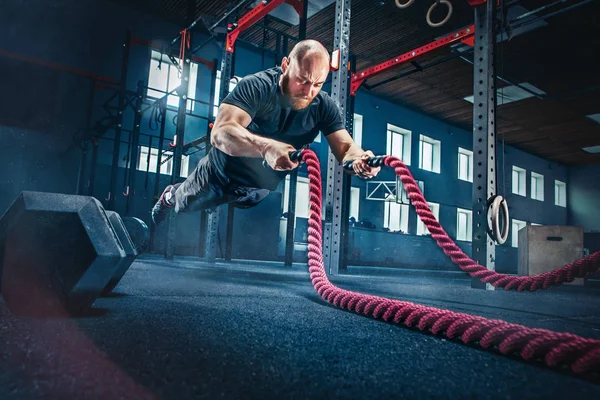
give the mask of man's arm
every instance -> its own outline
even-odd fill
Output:
[[[231,156],[264,158],[271,167],[276,170],[287,170],[295,168],[299,163],[289,160],[289,152],[296,150],[291,145],[260,136],[251,132],[246,129],[252,119],[248,113],[240,108],[229,104],[224,103],[219,107],[219,111],[211,133],[211,145]]]
[[[331,149],[338,162],[343,163],[349,160],[357,160],[353,164],[353,172],[364,178],[371,178],[377,175],[381,168],[379,167],[371,167],[366,164],[366,160],[375,155],[370,151],[365,151],[355,143],[349,133],[344,129],[333,132],[325,137],[326,138]]]

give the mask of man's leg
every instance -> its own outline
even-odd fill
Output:
[[[270,192],[270,190],[264,189],[251,188],[242,186],[237,186],[232,189],[228,188],[224,189],[231,194],[235,198],[231,203],[234,207],[244,209],[251,208],[259,204]]]
[[[224,194],[223,187],[226,182],[214,171],[207,157],[203,157],[199,162],[197,166],[190,176],[182,183],[167,186],[158,201],[152,209],[152,218],[154,223],[158,224],[168,217],[173,210],[177,213],[182,212],[194,211],[212,208],[235,200],[235,198],[228,194]]]

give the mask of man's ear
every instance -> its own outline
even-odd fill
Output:
[[[289,66],[289,58],[283,56],[281,64],[282,72],[285,72]]]

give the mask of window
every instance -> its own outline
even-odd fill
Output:
[[[472,241],[472,211],[470,210],[463,209],[457,208],[457,240],[468,241]]]
[[[359,220],[359,216],[360,194],[360,188],[356,187],[351,187],[350,206],[350,213],[349,217],[354,217],[358,222]]]
[[[216,119],[220,102],[219,95],[220,97],[221,77],[221,72],[219,69],[216,74],[215,91],[213,100],[214,104],[213,115]],[[238,75],[231,78],[229,85],[229,93],[233,91],[233,90],[237,84],[241,79]]]
[[[440,173],[440,155],[441,141],[435,140],[423,135],[420,135],[420,142],[419,153],[420,163],[419,167],[424,170],[437,173]]]
[[[175,89],[181,85],[181,77],[177,66],[165,55],[153,50],[151,55],[150,68],[148,79],[148,87],[147,96],[155,98],[162,98],[166,93],[162,92],[169,92]],[[188,91],[188,98],[194,99],[196,94],[196,89],[198,70],[198,65],[195,63],[191,63],[190,75]],[[167,105],[178,108],[179,104],[179,97],[176,95],[169,95],[167,101]],[[187,109],[191,112],[194,108],[194,102],[188,100]],[[175,58],[180,65],[180,59]]]
[[[473,152],[459,147],[458,152],[458,179],[469,182],[473,182]]]
[[[521,220],[513,219],[512,224],[511,231],[512,229],[512,247],[518,248],[518,234],[519,230],[526,227],[526,222]]]
[[[299,177],[297,178],[296,195],[296,206],[295,211],[296,217],[308,218],[309,216],[310,205],[309,202],[309,178]],[[288,211],[289,198],[290,184],[290,176],[286,176],[283,200],[283,211],[284,213]]]
[[[387,125],[387,154],[392,155],[402,160],[406,165],[410,165],[411,161],[411,131],[388,124]]]
[[[359,114],[354,114],[353,129],[353,139],[354,141],[357,145],[362,147],[362,143],[363,123],[363,116]]]
[[[151,173],[155,173],[157,167],[158,153],[158,148],[151,148],[150,155],[149,154],[149,148],[146,146],[140,146],[140,150],[137,168],[137,170],[144,171],[148,168]],[[160,174],[171,175],[173,166],[173,152],[169,151],[162,151],[161,158],[162,162],[160,168]],[[189,155],[182,155],[180,177],[187,178],[189,171]],[[148,160],[148,156],[151,158]],[[148,166],[148,162],[149,160],[149,168]]]
[[[536,172],[531,172],[531,198],[537,200],[544,201],[544,179],[543,175],[535,173]]]
[[[516,166],[513,166],[512,171],[512,193],[517,194],[522,196],[526,196],[526,183],[525,178],[526,174],[526,170]]]
[[[566,184],[563,182],[556,180],[555,181],[555,205],[563,207],[566,207]]]
[[[417,235],[426,235],[430,234],[430,233],[425,225],[421,220],[420,217],[417,223]],[[437,220],[439,220],[439,204],[433,203],[427,203],[436,219]]]
[[[403,233],[408,233],[409,211],[409,205],[396,203],[395,201],[387,201],[383,204],[385,205],[384,212],[384,218],[383,227],[387,228],[391,231],[400,231]]]

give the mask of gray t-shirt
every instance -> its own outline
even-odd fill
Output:
[[[300,110],[293,110],[287,103],[279,87],[279,79],[282,72],[280,67],[276,67],[247,76],[241,80],[231,93],[222,102],[233,105],[245,111],[252,117],[252,121],[247,128],[250,132],[282,142],[290,144],[298,149],[305,145],[312,143],[320,131],[326,136],[334,132],[345,128],[339,109],[332,99],[323,91],[318,94],[307,108]],[[216,148],[212,148],[209,154],[209,159],[217,171],[227,177],[231,182],[250,187],[274,190],[280,182],[289,172],[272,170],[264,167],[261,158],[233,157],[226,154]]]

